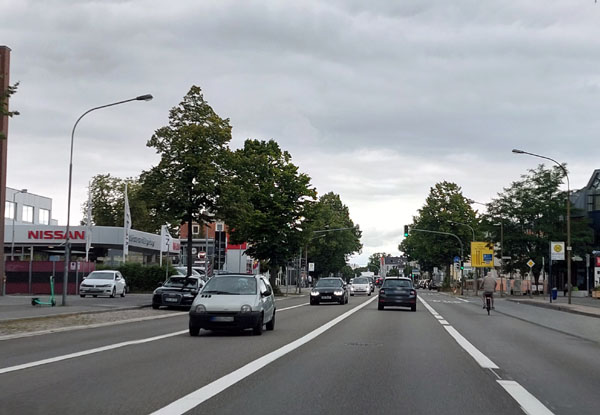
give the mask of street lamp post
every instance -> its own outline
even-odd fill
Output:
[[[70,156],[69,171],[68,192],[67,215],[67,220],[65,240],[65,256],[63,282],[62,306],[66,306],[66,301],[68,280],[68,276],[70,256],[70,210],[71,200],[72,178],[72,163],[73,157],[74,135],[76,127],[82,118],[89,113],[96,110],[118,105],[133,101],[149,101],[153,99],[153,95],[147,94],[133,98],[108,104],[92,108],[83,113],[76,121],[73,127],[71,137]]]
[[[512,152],[516,154],[525,154],[540,158],[549,160],[553,162],[561,168],[564,173],[567,180],[566,214],[567,218],[567,275],[568,283],[567,281],[568,295],[568,304],[571,304],[571,249],[572,251],[571,242],[570,210],[570,183],[567,171],[564,166],[555,160],[551,158],[517,149],[513,149]]]
[[[472,242],[475,242],[475,233],[473,227],[465,223],[458,222],[450,220],[447,220],[448,223],[457,224],[469,227],[472,232]],[[463,287],[462,274],[462,262],[461,264],[461,291],[465,289]],[[461,255],[461,262],[463,261],[462,254]],[[475,283],[477,286],[477,279],[476,277]],[[475,271],[476,275],[477,278],[477,271]],[[462,296],[462,291],[461,294]]]
[[[15,198],[17,194],[22,193],[27,193],[27,189],[22,189],[12,194],[13,195],[12,199],[13,207],[14,211],[12,217],[12,229],[11,250],[11,261],[14,261],[14,246],[15,226],[15,221],[17,213],[16,206],[16,200]]]
[[[501,221],[492,225],[496,226],[500,226],[500,240],[501,238],[500,245],[500,259],[501,257],[500,266],[500,273],[501,287],[500,291],[501,297],[503,297],[503,293],[504,291],[502,278],[503,264],[504,259],[503,254],[503,222]]]

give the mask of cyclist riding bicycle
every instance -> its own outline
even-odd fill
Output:
[[[493,295],[496,290],[496,279],[492,276],[492,272],[489,272],[486,277],[481,280],[480,287],[483,291],[482,297],[483,303],[483,308],[486,309],[486,304],[485,300],[487,296],[491,298],[491,308],[494,309],[494,297]]]

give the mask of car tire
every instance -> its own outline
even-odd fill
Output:
[[[83,294],[80,294],[81,299],[82,298],[85,298],[87,296]]]
[[[266,327],[265,325],[267,331],[271,331],[274,330],[275,326],[275,317],[276,313],[275,310],[274,310],[272,318],[267,324],[266,322]]]
[[[93,298],[97,298],[98,296],[97,295],[93,295]]]
[[[371,296],[371,292],[370,293],[369,291],[368,296]]]
[[[354,296],[354,294],[350,294],[350,296]]]
[[[263,315],[261,315],[257,324],[253,329],[253,334],[256,335],[262,335],[263,329]]]
[[[200,328],[189,326],[189,335],[193,337],[199,336]]]
[[[115,298],[116,294],[116,289],[114,286],[111,294],[110,297],[111,298]]]
[[[378,304],[378,310],[384,310],[384,305],[380,304]]]
[[[152,303],[152,309],[156,310],[159,309],[160,305],[158,304]]]
[[[120,295],[122,298],[125,297],[126,291],[126,287],[123,287],[123,290],[121,294]]]
[[[411,310],[412,312],[416,312],[416,303],[415,305],[411,305]]]

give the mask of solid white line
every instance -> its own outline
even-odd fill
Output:
[[[91,324],[87,325],[81,325],[57,328],[38,331],[22,333],[0,336],[0,341],[42,335],[61,332],[94,328],[137,322],[181,316],[186,316],[189,314],[177,313],[144,317],[117,321]]]
[[[377,295],[371,299],[354,308],[302,337],[274,351],[257,359],[238,369],[187,395],[152,413],[152,415],[177,415],[182,414],[194,408],[219,393],[271,363],[314,339],[351,315],[377,299]]]
[[[496,380],[517,402],[525,413],[529,415],[554,415],[551,411],[516,381],[506,380]]]
[[[0,369],[0,374],[12,372],[25,369],[74,358],[93,354],[106,351],[128,346],[146,343],[162,339],[179,335],[188,332],[187,328],[186,330],[166,334],[149,338],[124,342],[86,350],[52,358],[45,359],[37,361]]]

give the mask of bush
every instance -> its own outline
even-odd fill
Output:
[[[147,266],[137,263],[126,263],[119,266],[120,267],[97,266],[97,269],[116,269],[122,274],[126,281],[129,292],[151,292],[161,283],[165,281],[166,275],[172,275],[176,274],[176,272],[173,268],[169,266],[169,270],[167,274],[166,266]]]

